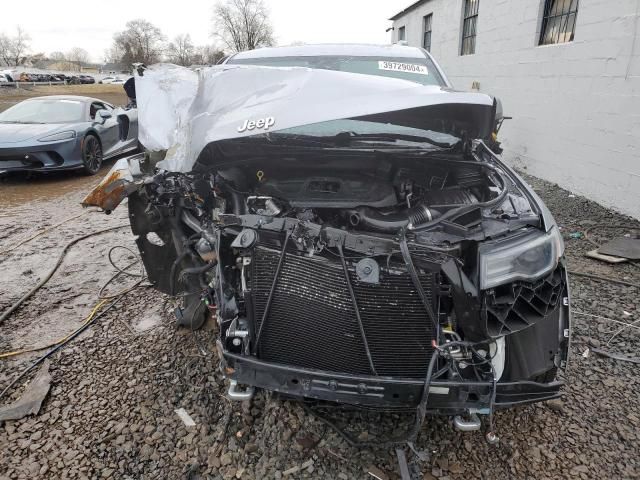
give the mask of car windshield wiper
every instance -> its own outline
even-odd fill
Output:
[[[448,150],[452,149],[459,144],[460,140],[454,143],[446,142],[439,142],[429,137],[404,134],[383,133],[367,134],[361,134],[345,131],[335,135],[323,136],[276,132],[263,135],[246,137],[244,142],[264,142],[266,137],[268,143],[275,146],[285,144],[289,147],[314,148],[330,148],[355,147],[365,145],[369,148],[377,146],[391,147],[404,150],[409,149],[423,148],[425,144]],[[409,142],[423,145],[407,145],[399,142]]]
[[[346,132],[340,132],[335,136],[336,142],[341,143],[354,141],[361,142],[390,143],[396,143],[400,141],[419,143],[424,143],[446,149],[450,149],[456,146],[460,142],[459,138],[455,143],[445,142],[440,142],[430,137],[424,136],[406,134],[392,133],[379,133],[363,134],[350,131]]]
[[[326,137],[322,137],[310,135],[283,133],[278,132],[246,137],[243,140],[248,143],[264,143],[266,138],[267,143],[278,146],[284,143],[288,146],[309,147],[335,147],[336,143],[327,139]]]

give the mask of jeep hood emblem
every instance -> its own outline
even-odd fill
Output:
[[[275,117],[270,116],[256,120],[245,120],[243,124],[238,127],[237,130],[240,133],[257,129],[262,129],[267,130],[275,124]]]

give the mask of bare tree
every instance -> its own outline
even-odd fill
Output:
[[[64,53],[60,51],[54,51],[49,54],[49,59],[55,62],[63,62],[67,59]]]
[[[68,61],[73,67],[73,69],[80,72],[82,69],[83,64],[87,64],[89,61],[89,53],[84,49],[79,47],[75,47],[67,52],[66,57]]]
[[[199,65],[214,65],[226,55],[222,50],[211,45],[205,45],[196,47],[192,59],[192,64]]]
[[[0,62],[8,66],[10,61],[10,49],[11,41],[9,37],[4,33],[0,33]]]
[[[141,62],[147,64],[151,64],[157,62],[163,53],[165,38],[160,29],[144,19],[138,19],[127,22],[125,30],[114,35],[114,47],[118,48],[122,53],[121,62],[128,65],[135,62]]]
[[[262,0],[220,0],[214,7],[214,36],[218,38],[230,49],[234,52],[253,49],[274,44],[273,28],[270,21],[268,11]]]
[[[30,37],[19,25],[16,31],[16,35],[12,37],[2,33],[0,35],[0,59],[7,65],[16,66],[24,63],[27,58],[27,53],[30,46]]]
[[[32,66],[36,68],[42,69],[46,68],[49,62],[47,61],[48,59],[44,52],[39,52],[29,56],[28,59]]]
[[[172,62],[178,65],[187,66],[192,65],[195,51],[195,48],[192,42],[189,34],[182,34],[176,36],[174,40],[167,46],[167,56],[170,60]]]
[[[104,63],[121,63],[124,53],[122,49],[118,44],[114,43],[110,48],[105,50],[104,55]]]

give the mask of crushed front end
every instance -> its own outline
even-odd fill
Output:
[[[126,181],[131,224],[150,280],[164,293],[179,296],[178,323],[196,329],[212,314],[220,330],[217,345],[222,370],[229,380],[229,398],[241,400],[250,398],[257,387],[287,395],[382,408],[419,407],[423,412],[455,415],[458,429],[478,429],[477,416],[501,408],[559,397],[558,372],[566,367],[570,328],[568,284],[563,259],[563,241],[552,218],[535,193],[481,141],[489,135],[496,104],[490,100],[462,103],[453,97],[453,103],[338,119],[208,142],[187,172],[169,171],[146,164]]]

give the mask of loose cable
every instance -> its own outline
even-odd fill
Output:
[[[24,370],[6,387],[0,393],[0,399],[2,399],[11,388],[21,379],[45,360],[83,332],[98,319],[108,312],[110,310],[119,302],[123,299],[125,295],[121,295],[101,311],[92,317],[90,321],[85,323],[82,327],[78,329],[70,335],[68,337],[65,341],[55,346]]]
[[[142,261],[132,250],[127,247],[118,245],[111,248],[108,253],[108,257],[111,264],[117,271],[101,288],[98,295],[99,301],[95,306],[87,317],[80,326],[79,329],[83,328],[85,324],[90,322],[104,304],[113,299],[126,294],[139,286],[145,280],[144,269]],[[73,330],[75,331],[49,344],[43,346],[37,347],[26,348],[0,354],[0,359],[11,357],[42,350],[53,347],[64,342],[78,330]],[[135,277],[140,277],[133,284],[113,294],[105,295],[103,290],[117,278],[122,275],[127,275]],[[123,268],[118,267],[111,256],[113,251],[119,248],[128,251],[138,258],[133,262]],[[128,268],[140,263],[140,273],[134,274],[127,272]]]
[[[3,312],[0,316],[0,325],[16,310],[28,299],[47,283],[60,266],[62,263],[69,249],[78,242],[93,236],[105,233],[121,228],[130,227],[126,224],[97,231],[75,238],[65,245],[55,265],[42,280],[26,293],[17,301]]]
[[[579,276],[595,280],[613,283],[631,287],[640,288],[640,284],[612,278],[598,275],[579,271],[572,270],[568,270],[568,273],[571,275]]]

